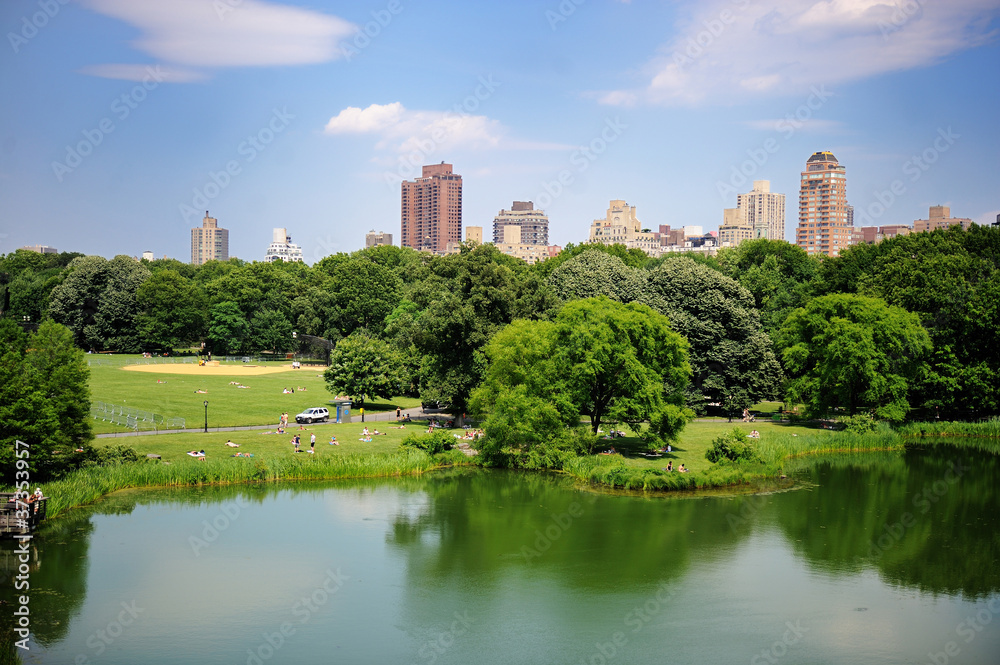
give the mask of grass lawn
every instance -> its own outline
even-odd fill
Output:
[[[306,425],[304,431],[293,425],[283,434],[266,434],[261,431],[208,432],[189,432],[174,434],[115,437],[95,440],[95,445],[101,447],[123,445],[132,447],[143,457],[148,454],[160,454],[163,460],[176,464],[199,464],[198,460],[187,455],[188,451],[204,449],[208,460],[231,459],[233,464],[247,463],[251,460],[230,457],[236,452],[251,453],[256,457],[293,456],[304,458],[316,458],[353,453],[397,453],[402,438],[410,433],[423,433],[427,428],[416,424],[407,425],[405,430],[387,428],[395,423],[358,423]],[[372,442],[360,442],[362,428],[366,425],[372,430],[376,428],[388,434],[372,437]],[[300,435],[302,452],[295,455],[291,439],[294,434]],[[313,456],[303,451],[309,450],[309,440],[312,433],[317,435],[316,452]],[[335,435],[340,445],[329,445],[330,438]],[[241,446],[232,449],[225,445],[228,440]],[[454,433],[462,433],[457,428]]]
[[[687,425],[676,443],[672,444],[672,453],[664,453],[659,458],[648,458],[641,455],[647,448],[639,437],[626,437],[600,441],[604,449],[612,445],[629,466],[639,469],[662,469],[672,459],[675,469],[682,463],[693,472],[705,470],[713,466],[704,456],[714,439],[728,432],[735,427],[747,434],[754,429],[760,432],[762,441],[775,434],[815,434],[817,429],[797,425],[783,424],[762,420],[752,423],[733,422],[729,423],[725,420],[709,422],[692,422]]]
[[[185,418],[188,429],[203,428],[205,415],[204,401],[208,401],[208,427],[261,425],[277,423],[281,413],[286,410],[291,417],[310,407],[327,406],[332,409],[333,395],[327,391],[321,367],[304,367],[296,371],[287,364],[287,370],[278,373],[246,376],[232,376],[209,374],[179,374],[170,372],[174,368],[198,372],[195,365],[156,365],[157,371],[136,371],[113,366],[98,365],[90,367],[91,400],[110,404],[130,406],[164,416]],[[372,412],[419,406],[419,399],[402,397],[391,401],[366,404],[365,409]],[[93,420],[95,433],[124,432],[125,428],[100,420]],[[249,388],[239,388],[231,381],[238,381]],[[231,363],[234,369],[242,369],[242,363]],[[297,390],[291,394],[282,394],[285,388]],[[138,356],[117,355],[115,359]]]

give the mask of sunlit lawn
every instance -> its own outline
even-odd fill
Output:
[[[326,406],[333,411],[333,395],[327,391],[322,375],[323,367],[304,367],[299,370],[290,369],[281,373],[242,377],[236,376],[204,376],[168,373],[171,365],[164,365],[164,372],[138,372],[112,366],[92,366],[90,382],[92,401],[133,407],[167,417],[184,417],[188,429],[203,428],[205,417],[204,401],[208,401],[208,427],[222,427],[276,424],[282,412],[287,411],[291,417],[311,407]],[[393,410],[398,406],[404,409],[420,405],[417,398],[402,398],[365,405],[366,411]],[[93,420],[96,433],[121,432],[126,429],[101,420]],[[249,388],[239,388],[230,381],[239,381]],[[284,388],[297,389],[291,394],[283,394]],[[136,356],[113,356],[114,361],[124,357]],[[303,393],[296,388],[306,388]]]

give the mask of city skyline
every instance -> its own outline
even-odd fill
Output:
[[[909,14],[891,2],[684,2],[653,6],[621,2],[474,6],[445,2],[417,7],[401,1],[356,8],[329,3],[176,1],[167,15],[141,0],[81,0],[44,12],[37,2],[5,2],[0,17],[7,43],[0,70],[12,93],[0,112],[0,253],[38,244],[103,255],[153,253],[184,258],[187,233],[208,209],[231,231],[231,256],[259,256],[259,240],[292,216],[306,262],[362,247],[369,228],[398,229],[400,181],[419,177],[421,165],[446,161],[464,176],[463,224],[489,227],[497,212],[515,201],[531,201],[549,216],[549,243],[582,242],[595,215],[616,198],[640,207],[645,227],[700,225],[713,231],[755,180],[769,180],[773,191],[793,195],[806,157],[827,150],[849,167],[848,200],[858,226],[910,224],[933,206],[947,206],[980,223],[992,223],[999,209],[992,156],[1000,146],[994,115],[1000,92],[997,4],[978,0],[928,4]],[[784,239],[794,241],[795,218],[786,214]],[[626,41],[598,39],[610,31],[631,36]]]

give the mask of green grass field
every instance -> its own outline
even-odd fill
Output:
[[[185,418],[187,430],[204,428],[205,412],[204,401],[208,401],[208,427],[226,427],[276,424],[282,412],[287,411],[291,417],[310,407],[326,406],[332,410],[333,395],[327,391],[322,375],[323,367],[304,367],[298,370],[289,369],[280,373],[251,376],[222,376],[170,373],[171,365],[162,365],[163,371],[151,372],[128,370],[121,367],[99,365],[90,367],[91,400],[110,404],[130,406],[167,417]],[[365,404],[366,411],[372,412],[419,406],[419,399],[402,397],[393,400]],[[93,420],[95,433],[126,432],[126,428],[100,420]],[[239,388],[231,381],[238,381],[249,388]],[[285,388],[297,390],[291,394],[282,394]],[[139,356],[114,356],[116,360]],[[351,412],[357,413],[357,405]]]

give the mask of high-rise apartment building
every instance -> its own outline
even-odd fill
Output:
[[[446,253],[448,243],[459,243],[462,238],[462,176],[453,173],[452,165],[443,162],[439,164],[423,166],[421,177],[411,181],[403,181],[401,195],[401,245],[423,251]]]
[[[504,231],[507,226],[520,226],[520,244],[548,245],[548,229],[549,221],[544,211],[534,209],[533,202],[514,201],[510,210],[501,210],[494,220],[493,225],[493,244],[499,244],[504,242]]]
[[[372,230],[366,234],[366,248],[382,245],[392,245],[393,241],[392,234],[380,231],[378,232]]]
[[[292,243],[290,236],[285,228],[274,228],[272,241],[267,250],[265,256],[264,261],[270,263],[280,259],[286,263],[295,261],[299,262],[303,262],[302,250],[299,245]]]
[[[796,244],[812,255],[819,254],[835,257],[852,243],[853,228],[848,218],[846,171],[831,152],[821,151],[810,156],[806,164],[806,170],[801,173],[798,224],[796,232]]]
[[[785,238],[785,195],[770,192],[770,182],[766,180],[755,180],[751,192],[737,195],[737,206],[750,229],[752,238],[764,238],[774,240],[781,240]]]
[[[744,241],[754,237],[754,230],[751,226],[747,218],[745,209],[739,207],[730,209],[724,209],[724,218],[719,230],[719,242],[722,247],[736,247]]]
[[[465,242],[468,243],[483,244],[483,227],[479,226],[467,226],[465,230]]]
[[[202,227],[191,229],[191,264],[200,265],[212,260],[227,261],[229,257],[229,231],[218,226],[216,218],[209,217],[207,210]]]
[[[970,218],[954,218],[950,217],[950,206],[930,206],[928,219],[924,219],[914,220],[913,227],[913,232],[932,231],[939,229],[945,229],[958,224],[964,230],[968,230],[971,226],[973,222]]]

